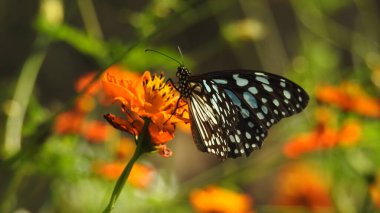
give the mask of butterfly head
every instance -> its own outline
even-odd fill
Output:
[[[179,79],[184,78],[186,78],[190,76],[190,70],[186,67],[184,65],[180,65],[177,69],[176,75]]]

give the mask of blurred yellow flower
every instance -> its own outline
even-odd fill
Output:
[[[238,21],[227,24],[223,29],[224,35],[228,40],[235,41],[235,40],[240,41],[238,40],[245,41],[256,41],[261,39],[265,37],[266,33],[264,25],[259,21],[254,19],[244,19]]]

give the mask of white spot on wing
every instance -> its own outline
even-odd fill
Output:
[[[254,95],[258,93],[258,91],[256,87],[249,87],[248,90],[250,92]]]
[[[274,99],[273,102],[274,105],[278,107],[279,105],[279,101],[276,99]]]
[[[234,74],[233,77],[235,80],[236,81],[236,85],[237,85],[241,87],[246,86],[248,84],[248,80],[243,78],[240,78],[238,74]]]
[[[206,80],[203,80],[203,84],[205,88],[207,91],[207,92],[211,92],[211,88],[210,87],[207,83]]]
[[[246,132],[245,135],[247,139],[251,139],[251,136],[249,132]]]
[[[233,135],[231,135],[229,136],[231,141],[234,142],[235,142],[235,139]]]
[[[260,112],[258,112],[257,115],[258,118],[262,120],[263,118],[264,120],[264,115]]]
[[[248,92],[244,92],[243,95],[243,97],[248,104],[253,108],[257,108],[258,107],[257,102],[253,95],[252,94]]]
[[[266,78],[258,76],[257,78],[256,76],[256,80],[262,83],[266,84],[270,84],[268,80]]]
[[[261,85],[263,86],[263,88],[269,92],[273,92],[273,91],[272,87],[269,86],[265,84]]]
[[[268,114],[268,108],[267,107],[263,105],[261,108],[262,112],[264,112],[264,114]]]
[[[213,81],[219,84],[227,84],[227,80],[223,79],[213,79]]]
[[[291,95],[289,91],[288,90],[284,90],[283,93],[286,98],[289,99],[291,98]]]

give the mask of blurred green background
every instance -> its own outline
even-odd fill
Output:
[[[300,114],[284,120],[270,130],[261,150],[252,153],[250,157],[220,162],[213,156],[199,152],[193,144],[191,134],[178,128],[174,140],[167,144],[175,152],[171,158],[165,159],[154,153],[140,160],[154,170],[154,176],[148,185],[143,187],[127,184],[115,208],[115,212],[207,212],[196,207],[190,195],[194,189],[215,185],[251,197],[250,212],[378,212],[380,205],[380,188],[377,183],[380,159],[380,94],[380,2],[373,0],[327,0],[293,1],[275,0],[265,1],[233,0],[205,1],[195,0],[93,1],[89,0],[67,1],[54,0],[32,1],[0,0],[0,7],[0,137],[0,212],[100,212],[106,205],[116,180],[108,180],[94,168],[98,163],[111,162],[127,163],[128,155],[120,157],[120,140],[131,136],[114,131],[100,141],[94,142],[79,133],[62,134],[53,129],[58,116],[74,108],[76,98],[82,95],[75,88],[76,82],[89,72],[100,73],[113,64],[120,64],[142,74],[147,69],[174,78],[177,64],[171,60],[156,54],[143,52],[147,48],[158,50],[180,60],[177,45],[181,48],[185,63],[194,74],[239,68],[261,70],[285,76],[301,85],[310,95],[309,107]],[[91,111],[85,113],[85,120],[104,122],[103,115],[118,108],[99,104],[99,99],[93,98]],[[286,150],[287,145],[302,134],[308,146],[294,145],[302,153],[292,158]],[[346,127],[347,120],[356,124],[353,128]],[[341,145],[338,141],[351,141],[349,145]],[[322,181],[316,185],[310,176]]]

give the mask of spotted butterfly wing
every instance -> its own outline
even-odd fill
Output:
[[[196,76],[190,76],[190,73],[185,66],[180,66],[177,71],[177,75],[179,78],[179,91],[189,104],[191,127],[194,140],[199,150],[213,154],[222,159],[229,158],[235,158],[243,156],[249,156],[253,150],[260,148],[269,128],[283,118],[302,111],[306,106],[308,102],[308,95],[301,87],[289,80],[277,75],[265,72],[246,70],[218,71]]]
[[[226,140],[226,135],[233,134],[235,129],[234,125],[238,123],[239,115],[239,111],[222,88],[212,81],[202,80],[202,83],[191,83],[192,87],[192,91],[189,102],[190,117],[191,121],[191,126],[193,137],[198,148],[202,151],[211,153],[225,159],[231,150],[229,146],[229,140]]]

